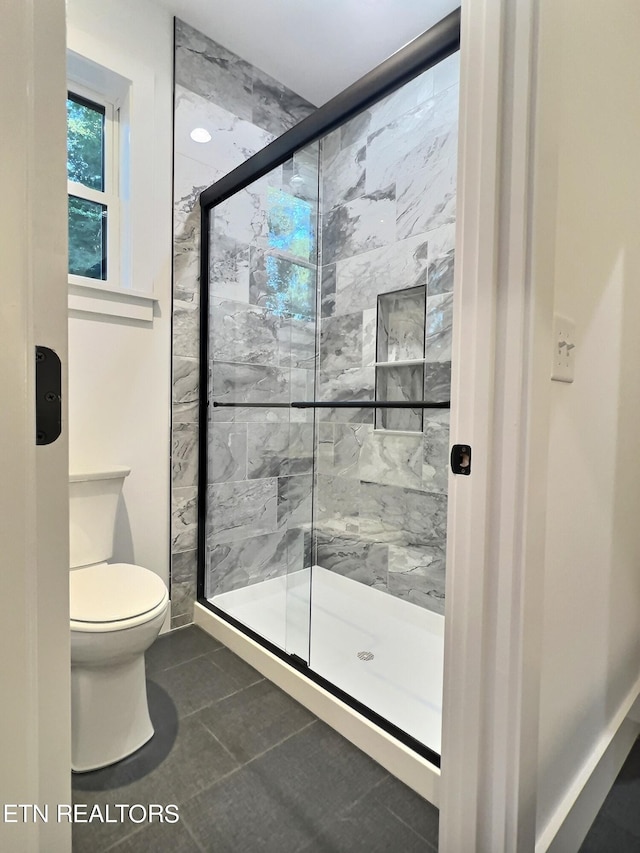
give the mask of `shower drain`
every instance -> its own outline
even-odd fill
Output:
[[[374,658],[374,654],[368,651],[362,651],[357,654],[358,658],[363,661],[369,661],[373,659]]]

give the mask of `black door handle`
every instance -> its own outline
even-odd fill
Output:
[[[36,406],[36,445],[52,444],[61,434],[62,421],[61,410],[61,363],[57,354],[50,348],[36,345],[35,352]]]

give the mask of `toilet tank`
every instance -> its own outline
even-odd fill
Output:
[[[70,472],[70,501],[69,506],[70,528],[70,569],[110,560],[112,556],[116,514],[119,498],[125,478],[130,472],[130,468],[121,467],[98,471]]]

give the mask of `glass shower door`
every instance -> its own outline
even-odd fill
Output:
[[[209,390],[205,596],[217,609],[281,649],[308,662],[314,425],[313,409],[294,407],[290,404],[314,399],[318,160],[318,144],[297,152],[293,158],[213,208],[210,219]]]

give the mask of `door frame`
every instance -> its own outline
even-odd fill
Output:
[[[460,133],[452,392],[452,441],[472,445],[472,475],[451,478],[446,599],[440,845],[441,853],[514,853],[535,847],[537,763],[544,549],[544,505],[548,424],[546,384],[551,350],[543,320],[553,311],[532,270],[533,173],[538,0],[462,0]]]
[[[63,365],[63,402],[66,398],[67,326],[66,135],[65,0],[26,0],[20,3],[3,2],[3,27],[0,33],[0,51],[5,72],[0,79],[0,103],[3,116],[11,116],[11,129],[0,137],[1,160],[5,165],[0,206],[2,297],[0,308],[0,338],[3,342],[0,382],[3,404],[0,447],[4,488],[0,490],[1,544],[3,583],[1,602],[3,709],[0,780],[2,803],[49,806],[48,822],[17,816],[16,822],[0,821],[0,846],[7,850],[64,852],[71,850],[71,825],[55,820],[56,805],[70,803],[70,748],[68,556],[68,443],[64,408],[62,436],[52,444],[35,446],[35,344],[55,349]]]

